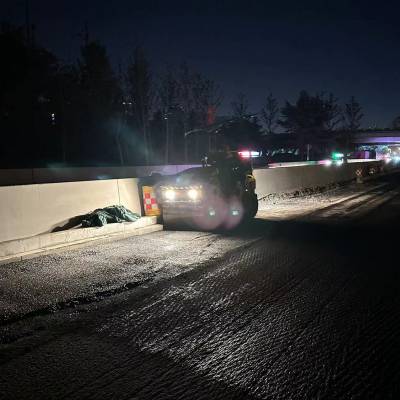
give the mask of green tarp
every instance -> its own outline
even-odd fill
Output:
[[[139,220],[141,216],[120,205],[114,205],[103,208],[94,210],[94,211],[85,215],[81,216],[82,220],[81,221],[82,227],[98,227],[103,226],[110,223],[133,222]]]

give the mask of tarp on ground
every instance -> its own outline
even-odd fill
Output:
[[[82,227],[100,227],[111,223],[134,222],[142,217],[138,214],[134,213],[128,209],[121,205],[114,205],[103,208],[97,209],[85,215],[81,215],[81,221]]]
[[[134,222],[141,218],[141,216],[120,205],[114,205],[106,207],[97,209],[87,214],[81,215],[76,216],[69,219],[67,223],[62,226],[58,226],[53,229],[52,232],[56,232],[71,229],[75,229],[81,227],[100,227],[111,223]]]

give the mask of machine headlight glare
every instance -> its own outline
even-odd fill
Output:
[[[196,189],[189,189],[187,193],[189,198],[192,200],[196,200],[199,196],[199,191]]]
[[[168,189],[164,191],[164,196],[166,199],[171,201],[175,199],[175,191],[171,189]]]

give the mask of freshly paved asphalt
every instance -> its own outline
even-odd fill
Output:
[[[0,329],[0,398],[11,399],[257,399],[396,399],[400,397],[400,259],[398,235],[400,220],[400,175],[384,178],[366,194],[348,192],[342,201],[294,219],[259,219],[238,231],[228,234],[210,234],[195,232],[167,232],[148,235],[153,244],[164,243],[139,256],[138,242],[121,241],[39,258],[32,263],[8,265],[1,281],[3,318]],[[54,268],[69,269],[74,283],[80,266],[82,283],[77,290],[68,291],[68,274],[56,275],[61,281],[40,283],[39,277],[30,282],[30,290],[22,290],[27,296],[19,296],[17,282],[25,283],[22,272],[31,268],[43,268],[45,278],[51,281]],[[93,272],[96,265],[101,269],[100,277]],[[50,287],[46,296],[40,294],[46,287]],[[36,284],[37,295],[29,294]]]

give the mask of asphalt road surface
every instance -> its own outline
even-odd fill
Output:
[[[235,232],[214,234],[199,232],[162,232],[60,253],[1,267],[0,280],[2,317],[0,331],[0,398],[9,399],[303,399],[396,399],[400,398],[400,200],[400,174],[394,174],[368,184],[337,189],[329,193],[294,199],[282,199],[264,205],[257,220]]]

